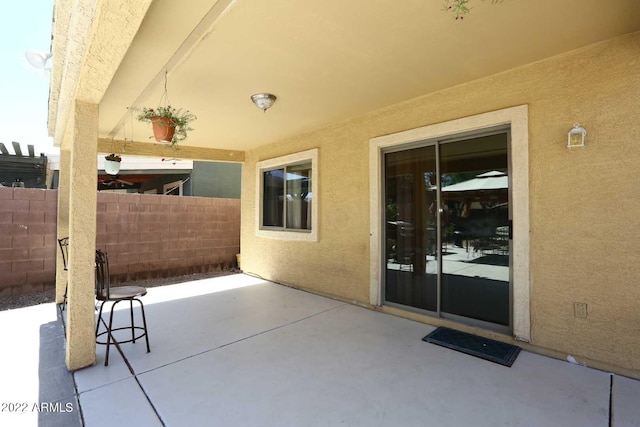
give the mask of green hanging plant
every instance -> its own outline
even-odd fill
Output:
[[[190,122],[198,118],[188,110],[172,107],[168,94],[168,70],[165,70],[164,83],[164,91],[157,108],[142,107],[133,109],[138,112],[137,119],[142,122],[152,123],[155,140],[159,142],[168,143],[173,147],[178,143],[186,139],[189,131],[194,130],[190,126]]]
[[[188,110],[180,108],[175,108],[170,105],[153,108],[144,107],[138,110],[137,119],[142,122],[153,123],[155,141],[169,143],[173,146],[178,143],[186,139],[189,131],[194,130],[190,126],[190,122],[198,118]]]
[[[451,12],[455,14],[455,19],[458,20],[458,19],[463,20],[465,16],[469,13],[471,9],[469,6],[470,0],[444,0],[444,5],[443,10],[447,12]],[[502,3],[504,0],[491,0],[492,4]]]

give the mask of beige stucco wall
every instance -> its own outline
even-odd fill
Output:
[[[640,33],[635,33],[513,70],[428,95],[310,133],[248,152],[243,170],[241,250],[244,270],[270,279],[364,303],[369,302],[369,140],[378,136],[523,104],[529,106],[529,139],[531,246],[531,344],[629,369],[640,370],[640,267],[638,260],[640,193],[637,166],[640,160]],[[255,236],[255,165],[258,161],[317,147],[319,151],[319,239],[318,243],[282,241]],[[577,121],[587,129],[587,149],[566,150],[566,133]],[[588,303],[587,319],[574,317],[574,302]]]

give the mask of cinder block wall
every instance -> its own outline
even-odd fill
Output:
[[[55,285],[56,252],[57,191],[52,190],[0,187],[0,296],[38,291]]]
[[[133,194],[111,194],[103,192],[98,194],[97,215],[97,247],[108,252],[112,282],[149,278],[165,277],[227,269],[233,266],[240,247],[240,199],[229,199]]]
[[[97,215],[97,248],[108,251],[112,278],[115,283],[131,280],[174,276],[186,274],[228,269],[235,265],[235,255],[239,253],[240,225],[240,200],[135,194],[114,194],[102,192],[98,194]],[[55,287],[55,260],[57,248],[56,232],[57,214],[57,190],[48,190],[0,187],[0,297],[49,289]]]

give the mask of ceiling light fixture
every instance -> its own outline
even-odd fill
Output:
[[[260,109],[264,112],[272,106],[276,99],[275,95],[267,93],[258,93],[251,96],[252,102]]]

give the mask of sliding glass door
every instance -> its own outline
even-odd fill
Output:
[[[385,303],[428,312],[439,316],[500,330],[509,330],[511,321],[509,173],[508,160],[508,131],[456,140],[426,142],[419,147],[384,153],[385,188],[385,254],[384,295]]]

